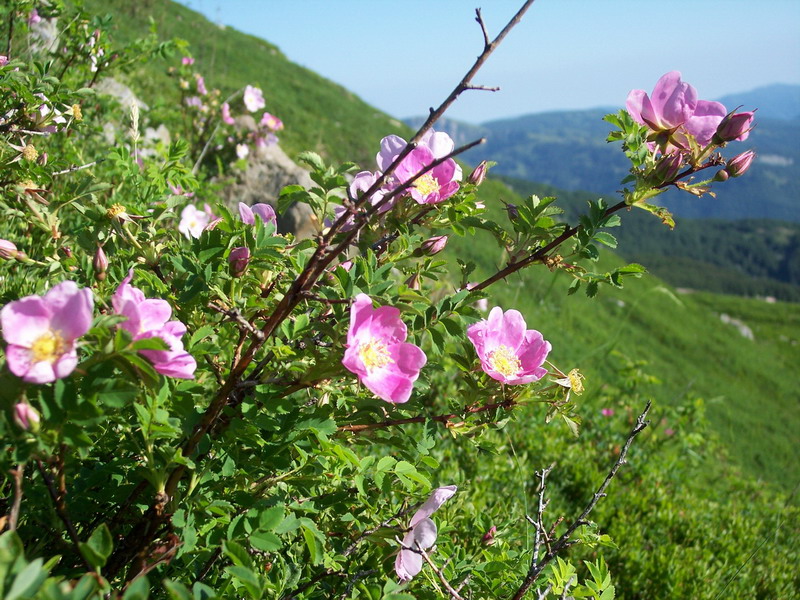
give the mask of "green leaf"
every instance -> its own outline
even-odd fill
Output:
[[[259,523],[258,528],[262,531],[272,531],[283,521],[285,512],[285,505],[278,505],[261,512],[259,515]]]
[[[617,242],[616,238],[612,235],[606,232],[597,232],[594,236],[594,240],[603,244],[611,248],[617,248]]]
[[[42,567],[44,561],[40,558],[30,563],[18,573],[8,592],[4,597],[5,600],[15,600],[18,598],[27,598],[34,597],[49,573]]]
[[[280,538],[276,535],[274,533],[262,531],[257,531],[250,535],[249,542],[252,547],[258,550],[266,552],[273,552],[281,548],[283,544]]]
[[[98,569],[104,566],[113,549],[113,540],[108,526],[104,523],[97,527],[86,542],[82,542],[78,545],[82,555],[93,568]]]
[[[146,576],[140,576],[131,583],[126,590],[123,596],[123,600],[147,600],[149,597],[150,586]]]
[[[132,349],[137,351],[144,350],[170,350],[170,346],[160,337],[152,337],[148,338],[144,338],[136,341],[131,345]]]

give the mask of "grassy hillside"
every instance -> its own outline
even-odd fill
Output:
[[[593,410],[604,387],[599,382],[613,379],[629,360],[648,362],[645,368],[664,383],[651,389],[659,403],[677,402],[689,391],[710,401],[709,416],[727,442],[735,461],[756,477],[787,487],[800,476],[794,441],[800,420],[798,395],[790,377],[780,375],[797,369],[771,338],[744,340],[735,328],[721,322],[708,303],[678,294],[653,277],[631,282],[624,291],[604,290],[596,300],[566,295],[567,279],[540,267],[514,278],[507,287],[491,290],[493,302],[524,311],[531,326],[540,329],[554,343],[554,360],[564,367],[581,366],[587,373],[591,390],[581,399],[587,411]],[[269,110],[282,117],[286,125],[281,144],[291,154],[310,148],[333,160],[355,160],[371,167],[380,137],[389,133],[409,133],[403,125],[367,105],[342,88],[288,61],[275,46],[250,36],[217,27],[195,13],[174,3],[154,0],[138,3],[92,0],[86,6],[115,15],[115,34],[119,40],[131,39],[147,30],[149,16],[161,25],[160,36],[186,38],[208,83],[230,92],[248,83],[263,87]],[[488,273],[501,259],[491,242],[484,244],[464,239],[451,242],[450,256],[475,261],[479,272]],[[163,95],[166,65],[145,65],[130,76],[145,100],[153,105],[171,100]],[[502,211],[500,199],[514,202],[516,195],[499,182],[487,182],[481,189],[482,198],[498,213]],[[785,332],[793,340],[800,339],[796,305],[784,305],[788,320],[795,324]],[[607,252],[606,267],[620,260]],[[743,320],[750,320],[747,305],[743,305]],[[554,141],[565,133],[553,130]],[[482,157],[490,157],[489,149],[481,149]]]

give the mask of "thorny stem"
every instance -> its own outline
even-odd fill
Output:
[[[586,524],[586,519],[602,497],[606,496],[605,490],[622,465],[626,463],[626,456],[631,445],[636,436],[648,426],[649,422],[646,418],[652,403],[648,401],[644,409],[637,419],[636,423],[631,431],[616,460],[606,477],[582,512],[579,517],[570,524],[567,529],[550,548],[541,560],[536,561],[536,555],[532,558],[529,570],[524,580],[511,600],[521,600],[531,586],[547,565],[563,550],[575,542],[569,539],[579,527]],[[537,527],[541,526],[541,514],[540,523]]]
[[[420,553],[423,558],[432,568],[453,600],[463,600],[462,596],[451,585],[444,575],[442,569],[438,568],[426,552],[425,550],[420,547],[417,542],[417,547],[412,551]]]
[[[20,512],[22,496],[23,496],[22,481],[25,467],[25,463],[20,463],[17,468],[10,472],[14,479],[14,497],[8,520],[8,530],[12,531],[16,530]]]
[[[322,238],[305,268],[297,277],[261,328],[264,340],[255,339],[229,374],[228,379],[211,402],[190,436],[181,446],[183,456],[189,457],[206,434],[214,425],[237,388],[255,354],[304,297],[303,292],[309,291],[328,266],[352,241],[365,226],[369,220],[383,205],[404,192],[419,178],[440,164],[484,141],[479,140],[453,151],[448,155],[434,161],[414,177],[385,196],[380,203],[370,206],[356,221],[356,225],[335,248],[331,250],[331,242],[350,217],[345,211]],[[434,124],[463,92],[470,89],[472,79],[493,52],[536,0],[527,0],[493,41],[486,45],[468,72],[441,105],[430,113],[425,122],[388,168],[355,203],[355,208],[361,208],[384,183],[402,161],[418,144]],[[109,561],[108,571],[113,575],[136,554],[146,547],[157,534],[160,524],[166,520],[164,506],[174,495],[186,469],[185,465],[179,465],[170,474],[165,485],[164,493],[156,494],[151,507],[120,543]]]

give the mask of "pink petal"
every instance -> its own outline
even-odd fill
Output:
[[[272,206],[265,203],[257,203],[252,206],[252,213],[260,217],[264,224],[271,223],[276,226],[277,222],[276,214]]]
[[[626,109],[634,121],[644,125],[654,125],[656,120],[655,113],[649,98],[645,91],[640,89],[630,91],[626,101]]]
[[[457,492],[457,485],[449,485],[437,488],[420,508],[416,512],[412,518],[410,524],[412,528],[422,520],[427,519],[442,506],[442,504],[450,498]]]
[[[396,135],[390,135],[383,138],[380,145],[381,150],[376,156],[376,161],[381,171],[385,171],[390,166],[394,159],[405,147],[408,143],[403,139]]]
[[[252,225],[255,223],[255,218],[254,213],[250,206],[244,203],[240,202],[238,205],[239,213],[241,219],[245,224]]]
[[[670,129],[684,123],[694,112],[697,101],[696,90],[690,85],[682,82],[680,71],[671,71],[661,77],[654,88],[651,101],[655,113],[659,121],[660,128]]]
[[[371,320],[374,311],[370,297],[362,293],[357,295],[351,307],[350,314],[351,319],[348,334],[348,345],[352,345],[356,341],[358,331],[367,323]]]
[[[540,367],[544,362],[551,349],[550,343],[544,340],[542,334],[535,330],[527,330],[525,339],[518,355],[524,373],[529,373]],[[546,371],[540,377],[546,373]]]
[[[499,345],[503,345],[513,350],[517,350],[524,340],[526,329],[526,324],[522,315],[517,311],[512,309],[505,312],[505,315],[500,307],[494,307],[490,313],[488,321],[488,328],[486,337],[485,348],[487,354],[493,350]]]
[[[705,146],[710,142],[717,128],[727,112],[725,107],[721,103],[712,101],[699,101],[693,115],[685,123],[686,130],[696,138],[699,144]]]
[[[75,289],[71,296],[67,296],[63,293],[73,288],[60,288],[56,297],[56,305],[60,307],[56,309],[52,303],[53,315],[51,323],[52,328],[59,331],[65,340],[74,340],[86,334],[91,326],[93,315],[93,297],[92,292],[89,288]],[[59,286],[55,286],[44,298],[46,302],[51,303],[53,298],[50,294]]]
[[[474,345],[479,358],[483,359],[486,355],[485,348],[485,342],[488,323],[485,319],[471,325],[467,329],[467,336]]]
[[[454,142],[450,136],[444,132],[436,132],[433,130],[429,130],[423,137],[421,140],[421,144],[427,146],[431,151],[435,158],[441,158],[452,152],[455,146]]]
[[[77,353],[74,346],[70,351],[64,354],[52,364],[52,368],[55,378],[62,378],[67,376],[74,370],[78,363]]]
[[[384,369],[379,369],[361,378],[361,382],[374,394],[378,397],[388,402],[395,403],[406,403],[410,397],[413,387],[413,380],[407,376],[397,373],[388,372]]]
[[[29,296],[7,304],[0,312],[0,321],[4,338],[8,343],[28,348],[42,335],[50,330],[50,311],[42,298],[37,296]]]
[[[411,343],[402,343],[393,345],[388,348],[391,357],[394,362],[389,369],[401,374],[410,377],[413,381],[417,379],[420,371],[427,362],[427,358],[423,350]]]
[[[172,312],[170,305],[167,301],[160,299],[147,299],[142,302],[137,307],[139,318],[139,330],[135,333],[160,329],[165,325],[171,316]]]
[[[414,541],[412,548],[416,548],[418,544],[421,549],[426,550],[434,545],[438,534],[437,528],[434,522],[427,518],[419,521],[412,529]]]
[[[359,345],[356,343],[351,345],[346,349],[342,364],[351,372],[359,376],[359,378],[366,376],[367,371],[360,357],[359,350]]]
[[[18,375],[25,381],[30,383],[43,384],[54,382],[58,377],[54,371],[54,365],[46,361],[38,361],[40,362],[30,364],[29,370],[23,374],[13,373]]]
[[[389,306],[382,306],[374,310],[371,321],[368,327],[370,336],[382,340],[387,343],[394,343],[403,342],[407,336],[407,330],[406,326],[400,319],[400,313],[399,309]]]
[[[401,549],[396,559],[395,566],[395,570],[398,577],[401,581],[409,581],[421,571],[423,560],[421,554],[409,550]],[[413,535],[413,531],[409,531],[405,536],[402,543],[404,547],[411,547],[414,539]]]
[[[6,360],[9,370],[16,376],[24,378],[32,367],[30,348],[10,344],[5,348]]]

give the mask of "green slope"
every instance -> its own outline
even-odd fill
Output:
[[[542,330],[554,346],[553,359],[563,368],[582,367],[589,379],[589,391],[581,398],[586,414],[598,408],[604,381],[614,381],[627,358],[649,362],[645,368],[664,383],[651,389],[659,403],[681,402],[687,391],[709,400],[709,416],[729,446],[733,459],[755,477],[789,488],[800,476],[795,432],[800,430],[799,396],[790,376],[797,363],[769,336],[752,341],[742,338],[734,327],[722,323],[714,313],[713,296],[698,298],[678,295],[654,276],[629,283],[624,291],[604,290],[596,300],[566,295],[567,279],[539,266],[491,291],[493,303],[522,310],[531,326]],[[282,118],[286,124],[281,143],[290,155],[310,148],[335,161],[354,160],[370,169],[381,137],[389,133],[409,134],[407,127],[369,106],[339,86],[287,60],[278,49],[263,40],[218,27],[185,7],[164,0],[132,4],[123,0],[89,0],[86,6],[115,16],[114,34],[120,42],[132,39],[149,28],[148,16],[160,24],[160,36],[186,38],[207,83],[229,92],[249,83],[263,88],[268,109]],[[148,103],[168,102],[166,64],[148,64],[130,74],[131,80]],[[485,275],[502,260],[493,243],[463,239],[450,242],[450,256],[474,261]],[[502,210],[500,199],[514,202],[516,194],[498,182],[488,181],[481,189],[482,198],[498,215]],[[789,338],[799,340],[798,305],[782,305]],[[739,306],[746,323],[761,315],[744,302]],[[607,267],[620,260],[608,251],[603,262]]]

